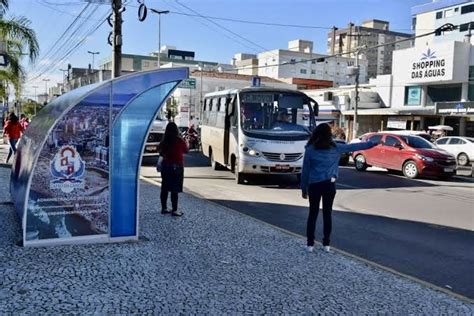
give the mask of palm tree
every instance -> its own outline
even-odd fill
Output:
[[[35,31],[30,26],[30,21],[24,17],[10,17],[6,19],[5,16],[9,7],[9,0],[0,0],[0,47],[1,53],[5,54],[9,64],[7,68],[0,70],[0,80],[13,84],[17,95],[19,95],[21,88],[21,84],[25,75],[24,70],[20,63],[21,59],[23,55],[29,55],[29,62],[34,62],[39,53],[39,48]],[[0,89],[1,93],[4,89]]]

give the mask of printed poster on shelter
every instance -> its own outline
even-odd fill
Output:
[[[105,234],[108,234],[109,197],[109,106],[105,104],[96,104],[85,103],[78,105],[59,121],[43,146],[37,163],[39,171],[33,176],[27,213],[26,240],[52,239]]]

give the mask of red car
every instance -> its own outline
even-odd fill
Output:
[[[379,145],[367,150],[354,152],[353,157],[357,171],[365,171],[367,167],[371,166],[394,170],[402,171],[406,177],[413,179],[419,176],[432,176],[442,178],[448,178],[455,174],[456,165],[456,161],[455,157],[445,151],[438,148],[433,144],[418,136],[408,135],[398,135],[386,133],[373,133],[365,136],[363,140],[379,143]]]

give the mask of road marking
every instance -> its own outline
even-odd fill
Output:
[[[455,297],[462,301],[470,304],[474,304],[474,300],[445,288],[428,282],[407,274],[398,271],[375,262],[350,253],[337,248],[331,247],[332,250],[345,256],[364,263],[370,266],[381,269],[388,272],[420,284],[426,287]],[[300,235],[278,226],[269,223],[251,216],[243,213],[231,208],[208,199],[199,193],[185,187],[186,193],[199,199],[202,199],[215,206],[247,218],[259,223],[280,231],[291,236],[304,240],[305,236]],[[140,178],[144,181],[154,185],[160,184],[141,175]],[[320,245],[322,244],[316,241],[316,244]]]

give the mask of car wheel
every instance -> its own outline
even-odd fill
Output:
[[[408,178],[413,179],[417,178],[419,174],[418,168],[415,162],[410,160],[411,161],[407,161],[403,166],[403,172],[404,176]]]
[[[356,156],[354,160],[355,160],[355,167],[357,171],[364,171],[367,169],[368,165],[367,165],[365,157],[361,154],[360,154]]]
[[[468,165],[469,161],[469,157],[464,153],[462,153],[458,155],[457,159],[458,165],[463,166],[464,166]]]

